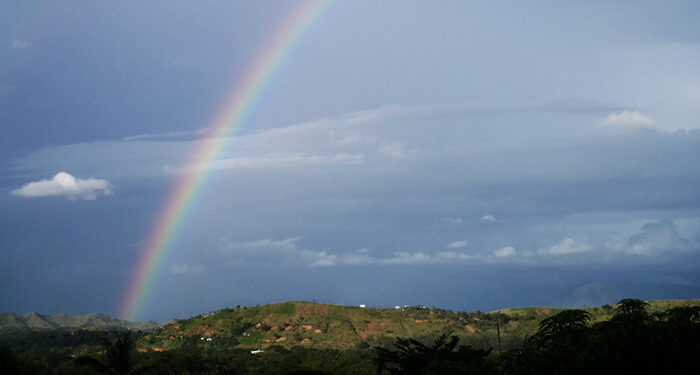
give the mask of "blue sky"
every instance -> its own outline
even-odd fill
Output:
[[[700,298],[700,66],[700,8],[696,2],[528,2],[335,1],[326,10],[282,64],[254,110],[214,166],[160,270],[142,319],[168,320],[232,306],[296,299],[382,306],[421,304],[464,310],[487,310],[520,305],[578,305],[612,303],[621,298]],[[82,314],[93,312],[116,314],[151,227],[193,149],[208,136],[208,127],[240,77],[299,1],[178,3],[0,2],[0,6],[0,305],[1,311]]]

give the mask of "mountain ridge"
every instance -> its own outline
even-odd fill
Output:
[[[0,312],[0,330],[33,330],[56,329],[74,329],[97,330],[116,330],[123,329],[147,331],[152,331],[161,325],[154,321],[145,322],[132,322],[119,319],[103,314],[94,313],[83,315],[68,315],[64,314],[52,315],[46,315],[35,312],[23,314],[19,314],[7,312]]]

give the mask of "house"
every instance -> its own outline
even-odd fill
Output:
[[[362,308],[366,308],[366,305],[364,304],[360,304],[359,307]]]

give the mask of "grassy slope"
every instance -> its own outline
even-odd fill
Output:
[[[167,350],[190,344],[215,347],[235,347],[253,349],[263,349],[272,345],[278,345],[289,348],[296,346],[320,348],[346,349],[371,345],[387,345],[396,337],[410,337],[420,339],[429,339],[445,333],[459,336],[462,344],[485,348],[497,346],[496,321],[500,324],[502,341],[504,350],[520,346],[524,338],[535,333],[541,320],[564,309],[539,307],[504,309],[489,313],[468,313],[412,307],[399,310],[393,309],[364,308],[294,301],[267,305],[224,310],[166,324],[142,340],[139,345],[143,349]],[[650,301],[649,313],[659,312],[677,306],[700,305],[700,300]],[[609,319],[614,311],[612,306],[586,308],[591,314],[594,322]]]

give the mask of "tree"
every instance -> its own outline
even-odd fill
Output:
[[[484,358],[489,355],[492,349],[486,350],[474,349],[469,346],[458,346],[459,340],[458,336],[452,336],[448,341],[447,334],[443,334],[434,341],[432,345],[428,346],[414,339],[408,339],[398,338],[395,345],[398,350],[395,351],[380,347],[376,348],[377,352],[377,373],[380,374],[385,370],[392,374],[461,373],[484,373]]]
[[[638,320],[642,321],[650,319],[646,310],[649,305],[647,302],[637,299],[626,298],[618,302],[618,305],[614,313],[614,319],[623,319]]]
[[[114,333],[115,339],[111,342],[105,339],[104,343],[105,351],[104,360],[100,361],[90,356],[84,356],[76,359],[76,365],[89,368],[102,374],[127,375],[133,375],[146,373],[150,368],[141,366],[137,368],[135,358],[135,348],[136,334],[129,330]]]
[[[556,347],[566,350],[573,345],[579,345],[581,340],[585,335],[585,330],[590,319],[590,313],[582,310],[566,310],[543,320],[537,333],[532,337],[530,342],[536,346],[539,350],[547,350]]]

